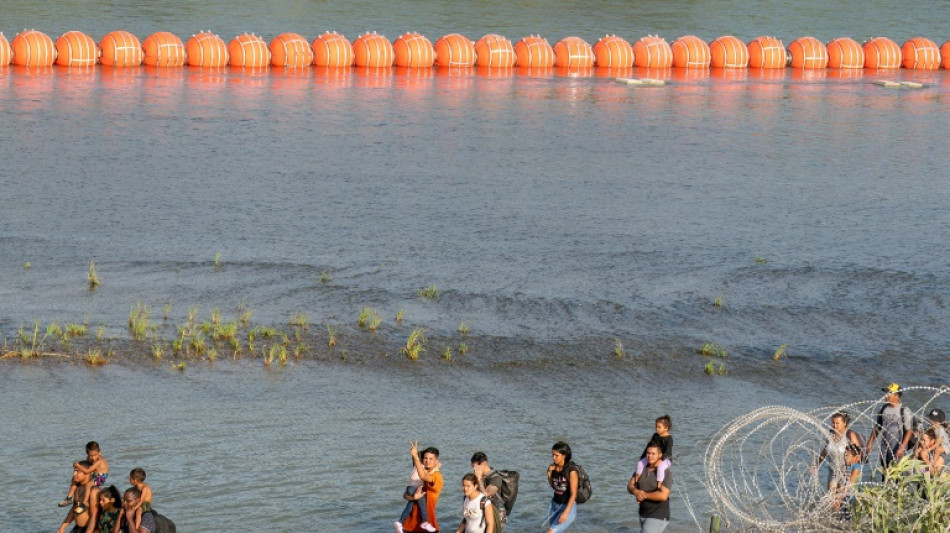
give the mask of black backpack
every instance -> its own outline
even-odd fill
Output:
[[[518,494],[520,474],[516,471],[510,470],[492,470],[485,478],[497,475],[501,478],[501,486],[498,492],[505,511],[503,518],[506,522],[508,516],[510,516]]]
[[[592,497],[592,489],[590,480],[588,475],[582,466],[572,462],[572,469],[577,472],[578,478],[578,487],[575,502],[579,504],[585,503]]]
[[[155,519],[156,529],[155,533],[177,533],[176,527],[173,521],[152,509],[145,513],[151,513]]]

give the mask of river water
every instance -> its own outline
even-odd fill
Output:
[[[112,364],[91,368],[80,357],[0,360],[0,530],[38,532],[58,527],[69,464],[91,438],[100,441],[118,483],[134,465],[147,468],[157,508],[174,518],[183,531],[272,530],[388,531],[401,509],[410,438],[441,447],[447,483],[439,513],[444,525],[456,523],[460,478],[473,451],[485,449],[494,465],[522,471],[522,488],[510,531],[539,531],[549,493],[543,476],[552,442],[564,438],[593,477],[596,498],[580,510],[576,531],[628,531],[637,512],[623,488],[658,415],[674,417],[677,483],[671,531],[695,531],[709,519],[709,499],[702,486],[702,455],[710,435],[734,417],[761,405],[780,404],[804,409],[875,398],[884,382],[945,386],[950,277],[948,266],[950,79],[945,72],[713,72],[689,77],[670,72],[667,87],[635,89],[598,74],[320,71],[259,73],[146,69],[36,72],[6,67],[0,73],[0,341],[13,348],[20,326],[85,321],[104,338],[88,344],[115,351]],[[653,32],[666,38],[775,35],[783,39],[888,36],[899,43],[919,33],[940,43],[950,37],[931,3],[840,2],[806,10],[797,2],[589,2],[281,2],[59,2],[3,7],[3,30],[9,38],[25,26],[53,35],[77,28],[98,39],[111,29],[189,34],[209,27],[227,40],[239,32],[316,34],[419,31],[434,40],[444,33],[564,36],[622,35],[631,41]],[[250,307],[255,325],[284,327],[295,313],[308,314],[310,352],[284,367],[264,367],[256,356],[190,358],[183,373],[149,355],[151,345],[172,339],[194,305],[204,321],[215,307],[231,320]],[[129,342],[128,311],[139,302],[168,313],[149,342]],[[726,375],[706,376],[698,349],[707,341],[727,350]],[[415,363],[399,354],[399,345],[416,325],[430,335],[428,351]],[[376,335],[354,327],[361,307],[377,309],[383,321]],[[870,83],[878,78],[924,82],[921,90],[888,90]],[[339,346],[326,350],[325,323],[342,331]],[[102,284],[90,291],[85,276],[92,260]],[[418,289],[437,285],[438,299],[420,298]],[[619,338],[626,356],[613,354]]]

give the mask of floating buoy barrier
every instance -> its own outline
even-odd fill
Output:
[[[555,55],[555,66],[560,68],[579,69],[590,68],[594,66],[595,58],[592,48],[588,42],[579,37],[573,36],[569,36],[557,42],[553,48]]]
[[[928,70],[935,70],[941,67],[941,53],[935,42],[923,37],[913,37],[904,43],[901,48],[902,54],[902,66],[907,69]]]
[[[705,41],[693,35],[686,35],[675,40],[671,47],[673,58],[673,66],[677,68],[698,69],[704,69],[709,68],[711,61],[710,47]]]
[[[786,67],[788,62],[786,50],[782,41],[773,36],[759,36],[747,45],[749,56],[749,66],[753,68],[780,69]]]
[[[942,67],[945,69],[950,70],[950,39],[941,45]]]
[[[226,66],[229,61],[228,49],[223,40],[219,36],[208,31],[204,31],[194,35],[187,41],[186,45],[187,61],[190,66],[208,68],[220,68]]]
[[[515,66],[516,58],[514,47],[510,40],[503,36],[496,34],[487,34],[475,42],[476,64],[479,67],[494,68],[510,68]]]
[[[123,67],[132,67],[141,65],[144,60],[144,53],[141,43],[137,37],[129,32],[120,30],[111,32],[105,35],[100,42],[101,55],[100,62],[104,66]]]
[[[813,37],[807,36],[794,40],[789,46],[789,50],[791,57],[791,67],[803,69],[824,69],[828,67],[828,52],[826,47],[821,41]]]
[[[546,39],[536,35],[530,35],[523,38],[516,43],[514,47],[517,59],[516,62],[517,66],[523,68],[552,68],[555,64],[554,51]]]
[[[596,66],[604,68],[611,68],[624,69],[631,68],[634,64],[634,54],[632,45],[626,40],[615,35],[606,35],[598,40],[593,46],[593,50]]]
[[[272,60],[271,64],[276,67],[295,68],[303,68],[310,67],[313,63],[313,52],[310,42],[297,33],[287,32],[278,35],[271,42],[269,46],[272,56]]]
[[[256,69],[265,68],[271,65],[272,57],[272,53],[269,46],[263,38],[251,33],[244,33],[237,36],[228,43],[229,66]]]
[[[739,38],[732,36],[724,36],[716,39],[709,44],[711,59],[710,66],[717,68],[747,68],[749,63],[749,52],[747,46]]]
[[[453,67],[465,68],[474,66],[476,61],[475,43],[463,35],[456,33],[450,33],[438,39],[435,44],[436,64],[441,67]]]
[[[638,40],[633,46],[635,66],[643,68],[668,68],[672,67],[673,61],[673,56],[671,47],[664,39],[656,35],[648,35]]]
[[[30,29],[20,32],[13,40],[11,44],[13,55],[13,64],[18,66],[35,67],[49,67],[54,64],[56,57],[56,51],[52,39],[46,34],[40,31]]]
[[[68,67],[88,67],[96,65],[99,60],[100,51],[96,42],[88,35],[80,31],[68,31],[59,37],[55,43],[57,57],[55,64]]]
[[[2,32],[0,32],[0,67],[4,67],[9,65],[12,63],[13,57],[12,49],[10,43]]]
[[[898,68],[901,66],[902,58],[900,47],[893,41],[885,37],[876,37],[864,43],[863,47],[865,55],[865,68],[878,69],[887,69]]]
[[[329,67],[334,68],[349,67],[353,65],[355,60],[355,56],[352,44],[342,35],[334,31],[332,32],[326,32],[316,38],[312,44],[312,48],[314,53],[314,65],[320,67]]]
[[[845,37],[841,37],[833,40],[827,44],[826,48],[828,52],[828,68],[853,69],[859,69],[864,67],[865,61],[864,50],[861,45],[851,38]]]
[[[615,78],[617,82],[628,85],[641,86],[662,86],[667,84],[667,82],[663,80],[650,78]]]
[[[184,65],[186,61],[186,50],[184,44],[178,36],[170,32],[160,31],[150,35],[144,40],[142,44],[144,51],[144,63],[147,66],[160,67],[180,67]]]
[[[876,80],[871,83],[887,88],[895,88],[918,89],[925,87],[924,83],[905,81],[899,81]]]
[[[358,67],[377,68],[388,68],[392,66],[394,61],[394,53],[392,45],[387,38],[375,32],[362,34],[353,43],[355,58],[354,64]]]
[[[404,68],[425,68],[432,67],[435,61],[435,49],[429,39],[416,32],[408,32],[398,37],[393,43],[394,55],[394,66]]]

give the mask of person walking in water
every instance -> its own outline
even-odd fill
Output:
[[[413,461],[420,477],[423,481],[423,485],[412,496],[403,492],[403,500],[412,501],[418,500],[425,496],[426,513],[429,525],[437,531],[439,527],[436,511],[438,500],[444,483],[442,473],[438,470],[439,460],[439,450],[434,447],[429,447],[419,452],[417,442],[412,442],[410,451]],[[422,527],[424,521],[419,510],[419,506],[415,506],[400,528],[398,521],[396,531],[403,531],[411,533],[423,533],[428,531]]]
[[[880,436],[880,463],[882,471],[882,481],[887,479],[887,468],[894,462],[899,460],[905,455],[914,432],[914,423],[913,414],[901,402],[902,390],[897,383],[892,383],[882,389],[885,394],[886,403],[879,411],[873,428],[866,444],[866,453],[870,454],[873,442]]]
[[[579,481],[578,474],[573,464],[571,448],[567,443],[560,441],[552,446],[552,461],[547,470],[548,481],[554,492],[549,512],[544,524],[548,527],[547,533],[562,533],[572,524],[576,517],[576,499]]]
[[[641,533],[662,533],[668,525],[671,516],[670,511],[669,497],[673,483],[673,476],[670,468],[665,469],[663,481],[657,481],[658,471],[663,460],[663,452],[659,443],[650,443],[647,448],[646,460],[647,464],[639,475],[635,473],[628,484],[627,489],[630,494],[634,495],[639,505],[638,511],[641,527]]]
[[[480,490],[478,480],[474,473],[467,473],[462,480],[462,490],[464,496],[462,510],[462,520],[455,533],[497,533],[498,529],[494,519],[496,515],[493,511],[491,500]]]

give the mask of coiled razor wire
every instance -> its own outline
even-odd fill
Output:
[[[878,410],[885,400],[879,399],[823,408],[805,412],[782,406],[762,407],[732,421],[715,434],[707,448],[704,460],[705,484],[716,510],[723,516],[731,531],[743,530],[777,532],[804,531],[852,531],[861,526],[842,519],[841,513],[834,507],[835,499],[829,492],[825,471],[830,465],[834,483],[845,484],[845,469],[840,457],[826,457],[827,466],[816,467],[819,456],[827,441],[832,414],[843,411],[851,416],[850,428],[867,438],[876,420]],[[920,426],[927,424],[927,414],[932,408],[950,405],[950,387],[909,387],[903,389],[905,399],[910,392],[915,398],[931,395],[918,409],[912,411]],[[876,442],[862,479],[870,480],[869,469],[878,475],[875,450],[879,448]],[[912,524],[918,519],[919,509],[894,510],[907,513],[905,524]],[[873,485],[873,481],[864,481],[860,485]]]

